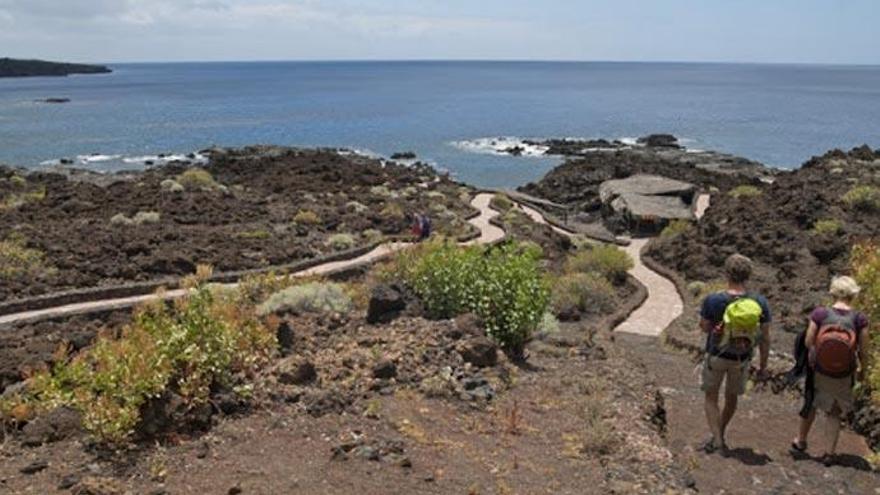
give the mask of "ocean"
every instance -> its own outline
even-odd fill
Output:
[[[777,65],[657,63],[455,62],[259,62],[241,63],[112,64],[113,74],[50,78],[0,79],[0,163],[33,167],[49,165],[61,158],[74,159],[78,166],[107,171],[139,168],[159,154],[184,154],[215,145],[230,146],[258,144],[341,147],[383,156],[406,150],[467,182],[484,187],[510,187],[537,180],[560,160],[541,156],[513,157],[492,152],[491,140],[499,138],[573,137],[588,138],[631,138],[655,132],[674,133],[690,148],[729,152],[782,168],[795,168],[812,156],[833,148],[848,148],[866,143],[880,148],[880,66]],[[71,98],[70,104],[47,104],[34,101],[51,97]]]

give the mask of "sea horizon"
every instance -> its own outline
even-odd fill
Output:
[[[864,144],[880,147],[880,66],[711,62],[499,60],[449,60],[332,60],[148,62],[108,63],[115,73],[62,78],[0,79],[0,135],[12,145],[0,150],[0,163],[36,168],[66,159],[93,170],[110,171],[142,167],[160,154],[182,155],[214,146],[235,147],[253,144],[345,148],[380,156],[406,151],[466,182],[489,187],[512,187],[538,179],[561,160],[552,156],[510,157],[484,145],[491,139],[593,138],[630,139],[653,133],[671,133],[682,139],[688,148],[730,153],[784,169],[796,168],[813,156],[834,148],[847,149]],[[55,106],[34,101],[54,97],[69,98],[71,102]]]

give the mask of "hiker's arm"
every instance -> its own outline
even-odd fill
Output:
[[[771,343],[770,338],[770,323],[761,324],[762,337],[759,345],[760,359],[759,371],[766,371],[768,362],[770,346]]]
[[[705,318],[701,318],[700,323],[699,325],[701,330],[705,333],[709,333],[713,330],[714,326],[713,322]]]
[[[805,339],[805,344],[808,349],[813,347],[815,345],[815,341],[817,329],[816,324],[811,318],[809,324],[807,331]]]

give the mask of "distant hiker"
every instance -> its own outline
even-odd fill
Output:
[[[422,216],[417,213],[412,215],[411,231],[416,241],[422,240],[422,227],[423,225]]]
[[[831,306],[815,308],[810,317],[804,340],[807,351],[807,380],[804,388],[805,404],[800,413],[801,417],[799,431],[791,446],[793,452],[802,453],[807,450],[807,438],[815,418],[817,408],[827,414],[826,447],[822,460],[827,464],[833,463],[840,430],[841,417],[853,409],[853,388],[857,379],[863,381],[869,351],[868,322],[866,315],[851,308],[852,301],[860,291],[858,284],[851,277],[835,277],[830,284],[830,293],[835,301]]]
[[[420,215],[421,222],[420,229],[420,236],[419,240],[426,240],[431,236],[432,232],[432,221],[428,215]]]
[[[744,256],[735,254],[727,258],[724,267],[727,279],[727,290],[708,295],[702,303],[700,327],[707,334],[704,360],[701,379],[701,388],[705,394],[705,412],[711,436],[702,447],[708,454],[719,449],[726,450],[725,432],[736,410],[738,399],[745,391],[751,362],[756,345],[760,350],[759,378],[767,377],[767,364],[770,342],[769,336],[771,316],[768,300],[759,294],[750,292],[745,288],[752,271],[752,261]],[[719,411],[719,393],[722,381],[726,381],[724,411]]]

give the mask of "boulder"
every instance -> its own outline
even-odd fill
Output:
[[[373,288],[369,302],[366,320],[369,324],[388,323],[398,316],[406,307],[406,302],[402,293],[396,287],[382,284]]]
[[[481,319],[473,313],[465,313],[455,318],[453,327],[447,332],[447,336],[456,340],[465,337],[480,337],[485,335],[485,333]]]
[[[22,444],[26,446],[37,446],[58,441],[76,435],[82,431],[81,422],[82,419],[80,413],[73,409],[66,407],[60,407],[53,410],[47,414],[39,417],[25,425],[22,431]]]
[[[312,363],[308,361],[297,363],[292,363],[284,369],[278,374],[278,381],[283,384],[292,385],[303,385],[314,382],[317,378],[316,369]]]
[[[678,143],[678,139],[674,136],[670,134],[652,134],[650,135],[638,138],[637,142],[648,147],[671,148],[677,149],[682,147]]]
[[[458,346],[458,351],[464,361],[478,367],[489,367],[494,366],[498,363],[497,347],[492,341],[485,337],[474,337],[462,343]]]
[[[389,379],[395,377],[397,374],[397,369],[396,364],[392,361],[387,359],[383,359],[378,362],[373,368],[372,373],[374,378],[381,379]]]
[[[288,356],[292,351],[294,340],[294,333],[288,321],[282,321],[275,332],[279,350],[282,356]]]

